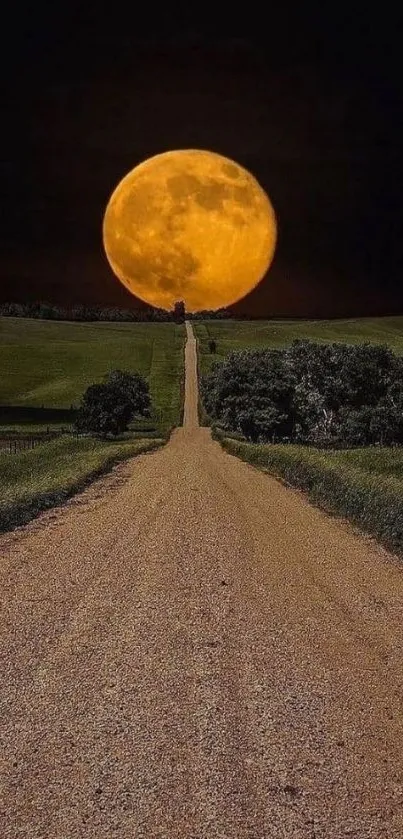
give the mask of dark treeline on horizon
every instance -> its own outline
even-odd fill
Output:
[[[119,307],[96,305],[78,305],[70,307],[64,307],[44,301],[37,301],[29,303],[9,302],[0,304],[0,317],[28,318],[61,321],[92,322],[131,322],[135,323],[156,322],[176,322],[175,312],[152,307],[146,307],[142,309],[124,309]],[[217,310],[205,310],[193,313],[186,313],[186,320],[208,320],[261,321],[266,320],[275,321],[295,321],[308,320],[312,321],[331,320],[345,320],[366,317],[392,317],[398,314],[392,311],[380,315],[375,311],[364,316],[348,314],[337,315],[330,318],[315,316],[308,317],[272,314],[268,313],[257,315],[252,315],[247,312],[240,312],[227,307]]]
[[[170,311],[150,306],[142,309],[124,309],[116,307],[81,305],[66,307],[55,305],[46,301],[38,301],[29,303],[8,302],[0,305],[0,316],[7,317],[27,318],[70,321],[94,322],[99,321],[126,322],[172,322],[176,320],[174,310]],[[227,309],[206,310],[195,313],[186,313],[187,319],[217,319],[232,318],[231,312]]]

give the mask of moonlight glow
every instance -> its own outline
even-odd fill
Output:
[[[215,309],[232,304],[243,297],[261,281],[273,258],[276,239],[276,224],[274,211],[266,194],[252,175],[233,161],[215,153],[199,150],[180,150],[163,153],[141,163],[123,178],[111,196],[104,216],[103,231],[104,248],[113,271],[130,292],[149,304],[170,310],[175,301],[183,300],[188,311]]]

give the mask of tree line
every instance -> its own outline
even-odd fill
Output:
[[[262,443],[288,442],[327,447],[338,447],[403,444],[403,359],[385,345],[328,343],[321,344],[305,339],[295,339],[290,347],[283,349],[256,349],[233,352],[223,361],[214,363],[210,373],[202,378],[201,387],[204,406],[211,419],[227,431],[241,433],[248,441]]]
[[[124,309],[112,306],[106,307],[80,304],[67,307],[45,302],[29,302],[25,303],[7,302],[0,305],[0,316],[7,317],[33,318],[55,320],[82,321],[94,322],[98,321],[143,322],[182,322],[185,317],[189,319],[219,319],[232,317],[228,309],[206,310],[195,313],[186,313],[184,307],[176,303],[172,311],[162,309],[151,306],[140,310]]]

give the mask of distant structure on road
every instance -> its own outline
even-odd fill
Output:
[[[174,303],[173,314],[173,318],[176,323],[184,323],[186,315],[185,305],[183,301],[178,301]]]

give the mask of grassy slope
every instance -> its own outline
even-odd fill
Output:
[[[0,382],[0,405],[14,407],[11,413],[0,412],[0,436],[10,433],[32,433],[48,427],[68,426],[71,419],[68,410],[71,405],[77,405],[84,390],[91,383],[101,380],[110,369],[136,370],[148,378],[156,420],[151,423],[141,421],[137,426],[155,425],[162,438],[173,425],[179,424],[181,409],[181,385],[184,373],[184,327],[171,324],[70,323],[24,319],[0,318],[0,363],[2,371]],[[95,476],[108,470],[115,462],[160,445],[162,440],[124,439],[114,442],[65,436],[15,455],[0,451],[0,529],[4,530],[27,521],[44,508],[57,504],[80,489]]]
[[[81,489],[97,476],[107,471],[117,462],[145,451],[151,450],[161,445],[162,440],[126,440],[106,442],[89,438],[76,438],[68,434],[53,441],[15,455],[0,452],[0,530],[6,530],[26,522],[42,510],[60,503]]]
[[[185,334],[184,327],[166,323],[159,324],[101,323],[71,323],[12,318],[0,318],[0,364],[2,371],[0,383],[0,405],[18,406],[22,408],[67,408],[78,403],[83,392],[89,384],[102,380],[105,374],[112,369],[136,370],[149,380],[152,401],[156,408],[160,427],[164,429],[178,423],[180,410],[180,381],[183,374],[183,350]]]
[[[255,347],[284,347],[290,344],[294,338],[308,338],[312,340],[331,342],[338,341],[354,344],[365,342],[386,343],[397,353],[403,353],[403,317],[368,318],[342,320],[302,321],[213,321],[215,320],[195,322],[194,326],[199,348],[202,373],[207,371],[214,360],[221,360],[231,351]],[[208,341],[211,337],[217,341],[217,354],[211,355],[208,350]]]

